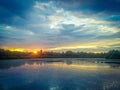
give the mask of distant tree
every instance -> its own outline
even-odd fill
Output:
[[[112,50],[107,53],[100,53],[86,52],[78,52],[68,51],[60,53],[61,52],[52,52],[54,51],[48,52],[43,52],[42,50],[38,52],[38,54],[33,56],[33,53],[31,52],[22,52],[12,51],[1,49],[0,50],[0,59],[13,59],[28,58],[39,58],[37,57],[44,58],[101,58],[116,59],[120,59],[120,51],[116,50]]]
[[[74,53],[71,51],[66,51],[66,55],[72,55]]]
[[[118,50],[112,50],[108,52],[106,56],[107,59],[120,59],[120,51]]]

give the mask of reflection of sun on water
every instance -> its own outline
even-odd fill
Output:
[[[58,67],[62,68],[60,67],[64,68],[62,67],[69,69],[67,68],[72,69],[79,69],[77,70],[82,69],[89,70],[87,69],[92,70],[99,70],[104,68],[104,70],[110,68],[108,65],[103,65],[101,68],[101,65],[93,63],[89,63],[81,64],[83,63],[79,64],[81,63],[77,64],[73,63],[74,64],[69,65],[65,63],[54,63],[52,64],[54,67]]]

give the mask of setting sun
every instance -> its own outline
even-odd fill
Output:
[[[37,54],[39,52],[37,51],[33,51],[34,54]]]

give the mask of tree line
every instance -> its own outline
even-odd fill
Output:
[[[61,52],[54,52],[50,51],[52,52],[48,51],[42,52],[42,50],[41,50],[35,54],[32,52],[24,52],[12,51],[1,49],[0,50],[0,59],[20,59],[35,58],[100,58],[115,59],[120,59],[120,51],[118,50],[113,50],[106,52],[97,53],[91,52],[75,52],[71,51]]]

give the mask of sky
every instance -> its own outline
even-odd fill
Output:
[[[66,50],[81,51],[92,51],[97,52],[106,51],[114,49],[120,50],[120,0],[0,0],[0,48],[9,49],[19,49],[17,48],[26,49],[38,49],[49,50],[62,51]]]

